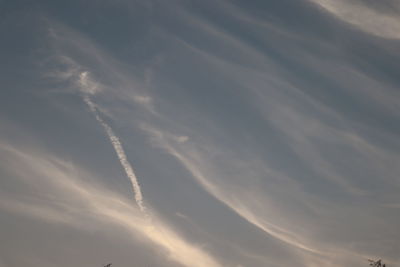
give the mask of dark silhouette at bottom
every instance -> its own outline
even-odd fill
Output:
[[[369,259],[367,260],[371,263],[369,265],[373,267],[386,267],[386,266],[383,262],[382,264],[382,260],[380,259],[376,261],[374,260]]]

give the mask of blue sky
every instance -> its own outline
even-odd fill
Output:
[[[367,258],[383,258],[389,267],[399,265],[400,153],[399,94],[400,74],[400,3],[396,0],[308,0],[232,1],[224,0],[184,1],[177,0],[19,1],[0,0],[0,69],[0,238],[0,267],[27,266],[102,266],[110,262],[115,266],[172,266],[217,267],[299,266],[312,267],[367,266]]]

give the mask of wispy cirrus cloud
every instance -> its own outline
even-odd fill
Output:
[[[389,39],[400,39],[400,6],[398,2],[394,1],[384,1],[380,1],[378,5],[386,6],[393,11],[397,9],[397,13],[386,13],[368,5],[368,2],[364,3],[361,1],[326,0],[325,0],[311,0],[311,2],[315,3],[340,19],[355,26],[357,28],[370,34]],[[393,7],[390,6],[391,3]]]
[[[330,209],[332,214],[339,214],[340,217],[351,216],[346,209],[337,206],[320,194],[307,192],[319,188],[326,188],[346,195],[347,200],[362,198],[371,194],[371,189],[356,177],[350,176],[357,164],[343,168],[338,166],[335,158],[323,153],[323,145],[337,144],[366,160],[375,172],[380,159],[376,151],[388,158],[393,156],[370,142],[350,126],[351,119],[347,119],[333,107],[314,99],[299,75],[289,70],[264,51],[240,39],[237,35],[226,32],[197,16],[191,17],[190,12],[182,11],[181,16],[203,35],[212,37],[216,43],[222,42],[240,55],[236,58],[215,53],[214,46],[196,43],[184,34],[172,35],[161,33],[162,37],[177,47],[171,54],[186,51],[191,56],[184,59],[190,63],[199,59],[203,66],[211,69],[230,84],[248,90],[248,94],[241,94],[255,106],[263,120],[258,123],[281,133],[282,149],[294,152],[294,164],[304,164],[307,172],[310,177],[301,183],[295,171],[290,165],[284,170],[277,170],[273,167],[276,163],[258,152],[247,152],[248,161],[242,158],[239,151],[247,149],[231,136],[228,130],[231,122],[219,121],[211,117],[214,111],[207,113],[197,110],[196,120],[200,126],[204,121],[211,120],[207,127],[187,127],[188,120],[172,117],[161,109],[166,108],[173,114],[178,114],[180,109],[173,99],[160,99],[160,91],[154,90],[151,97],[152,113],[157,117],[147,117],[141,128],[149,134],[154,143],[176,158],[191,174],[204,189],[250,223],[286,245],[292,253],[301,255],[305,266],[319,265],[332,266],[351,261],[351,257],[362,257],[363,252],[356,250],[348,252],[327,243],[327,239],[334,237],[330,234],[324,237],[318,237],[314,232],[322,233],[329,232],[328,227],[345,227],[341,222],[336,224],[333,217],[323,210]],[[305,50],[293,50],[291,59],[295,62],[304,62],[304,68],[309,72],[330,78],[328,72],[335,70],[342,79],[336,83],[345,85],[349,83],[349,77],[345,77],[346,69],[358,73],[351,64],[334,59],[320,60]],[[361,94],[366,98],[374,99],[372,91],[359,86],[369,81],[366,76],[359,74],[354,82],[355,88],[349,94]],[[278,44],[280,38],[296,39],[301,38],[272,28],[274,39],[269,42]],[[233,139],[234,146],[230,148],[215,141],[215,132]],[[136,97],[131,101],[145,107],[149,105],[148,97]],[[338,53],[338,49],[328,46],[322,46],[327,54],[333,56]],[[182,86],[180,77],[171,80],[165,79],[163,85],[175,82],[177,87]],[[257,66],[247,64],[244,55],[256,59]],[[129,90],[114,91],[116,96],[124,96]],[[367,216],[371,223],[380,221],[372,214]],[[335,232],[336,238],[340,235],[343,240],[337,242],[342,245],[346,237]],[[341,255],[340,262],[334,263],[334,255]],[[153,86],[157,86],[156,73],[153,73]],[[180,128],[185,135],[170,134],[170,132],[179,132]],[[155,108],[153,101],[164,104],[160,107]],[[202,137],[201,143],[189,133]],[[228,98],[232,96],[230,90],[225,90]],[[187,101],[196,104],[193,99],[188,98]],[[209,82],[220,79],[214,76]],[[115,67],[111,73],[118,73]],[[287,48],[294,49],[291,43]],[[260,42],[268,42],[266,38]],[[266,141],[257,139],[260,143]],[[166,58],[164,64],[169,63]]]
[[[50,35],[45,38],[47,59],[41,70],[47,80],[52,79],[43,92],[37,89],[55,109],[45,109],[16,89],[17,98],[33,113],[38,110],[38,116],[24,121],[34,131],[39,129],[45,143],[57,152],[42,151],[6,144],[0,154],[12,164],[3,163],[8,179],[1,188],[29,188],[28,201],[20,193],[3,195],[2,208],[14,218],[22,214],[64,229],[73,228],[87,234],[90,230],[89,222],[101,230],[105,221],[117,226],[111,230],[116,243],[124,242],[116,228],[122,228],[133,234],[129,244],[137,254],[147,251],[160,260],[175,259],[153,265],[160,266],[193,265],[189,256],[200,266],[363,266],[365,257],[383,257],[393,264],[397,262],[397,220],[399,158],[398,126],[397,60],[396,9],[384,10],[380,4],[366,5],[367,1],[282,1],[270,2],[206,1],[200,3],[179,1],[150,1],[145,10],[135,2],[121,1],[98,4],[89,3],[90,11],[69,22],[45,21]],[[110,189],[98,188],[102,183],[118,188],[128,196],[132,188],[139,208]],[[145,221],[142,211],[146,208],[153,219]],[[24,113],[23,107],[9,113],[16,117]],[[108,17],[112,10],[121,15],[115,20]],[[61,158],[73,158],[75,163],[65,163]],[[80,148],[93,141],[87,152]],[[42,256],[44,265],[55,266]],[[353,27],[369,34],[357,34]],[[57,109],[60,102],[64,108],[63,112]],[[30,173],[38,173],[31,182]],[[56,197],[42,192],[56,192]],[[92,177],[89,182],[83,182],[85,177]],[[87,157],[94,163],[87,166]],[[60,177],[50,183],[50,177]],[[126,176],[132,181],[128,187]],[[64,94],[49,94],[56,91]]]
[[[28,188],[35,184],[42,185],[39,192],[44,192],[43,196],[31,194],[28,190],[25,196],[16,195],[12,196],[7,194],[3,195],[0,208],[12,213],[19,213],[25,216],[33,217],[48,223],[57,225],[64,224],[88,231],[94,225],[89,225],[84,221],[90,219],[91,224],[97,224],[101,222],[108,222],[123,227],[132,234],[134,238],[141,237],[155,245],[155,250],[165,251],[166,257],[185,266],[197,266],[201,267],[212,266],[220,266],[220,264],[203,250],[189,243],[153,214],[151,223],[142,215],[142,211],[137,209],[127,200],[115,193],[108,191],[100,186],[94,184],[95,177],[90,177],[91,183],[86,182],[91,174],[56,157],[42,154],[38,151],[29,151],[7,144],[2,139],[0,148],[3,160],[7,162],[12,159],[12,164],[1,166],[6,170],[17,175],[18,179],[22,179],[23,187]],[[51,203],[44,204],[48,198],[54,199]],[[85,176],[86,183],[81,179],[80,175]],[[26,180],[28,172],[31,178]],[[19,166],[17,173],[14,166]]]

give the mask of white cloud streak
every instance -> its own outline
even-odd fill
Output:
[[[123,168],[132,185],[135,200],[139,207],[142,212],[147,215],[145,206],[143,202],[143,197],[140,185],[136,175],[132,166],[129,162],[127,158],[126,154],[121,143],[119,139],[115,134],[111,127],[102,119],[99,113],[96,108],[96,106],[91,99],[90,96],[96,93],[96,89],[98,88],[97,83],[91,80],[88,72],[82,72],[79,76],[79,83],[81,86],[81,90],[83,94],[83,99],[97,120],[104,129],[118,157],[119,161]]]
[[[340,19],[355,26],[359,29],[371,34],[381,37],[391,39],[400,39],[400,16],[384,14],[361,4],[355,4],[354,1],[342,0],[309,0],[312,2],[320,6]]]

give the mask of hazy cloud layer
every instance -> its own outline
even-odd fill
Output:
[[[0,106],[0,176],[0,235],[6,241],[0,247],[0,266],[100,266],[110,262],[115,266],[304,266],[310,267],[365,266],[367,258],[383,258],[389,267],[399,264],[399,177],[400,170],[399,115],[399,6],[396,1],[339,1],[319,0],[285,1],[256,1],[125,1],[13,3],[0,2],[3,8],[0,28],[5,40],[0,46],[5,63],[2,67]]]

